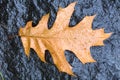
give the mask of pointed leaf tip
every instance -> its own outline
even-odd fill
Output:
[[[32,21],[28,21],[30,22],[27,22],[26,27],[27,28],[31,28],[32,26]]]
[[[58,11],[66,9],[70,9],[74,8],[77,2],[74,2],[70,4],[65,8],[60,7],[59,6]]]
[[[74,2],[69,5],[70,6],[72,6],[74,8],[77,2]]]
[[[107,33],[106,32],[105,37],[108,38],[114,33]]]
[[[49,18],[49,13],[47,14],[45,14],[40,21],[48,20]]]

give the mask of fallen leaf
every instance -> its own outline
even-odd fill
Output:
[[[87,16],[80,22],[75,26],[73,27],[69,27],[69,24],[70,18],[74,10],[75,3],[76,2],[72,3],[67,7],[65,8],[59,8],[57,15],[57,17],[54,23],[52,28],[50,29],[47,28],[47,24],[49,16],[49,14],[46,15],[41,18],[43,19],[41,19],[36,27],[32,27],[32,21],[29,21],[24,28],[20,28],[19,34],[21,37],[21,38],[24,48],[26,55],[29,56],[30,50],[30,48],[33,48],[36,52],[37,54],[43,62],[47,62],[45,60],[45,50],[49,50],[55,64],[59,70],[60,71],[65,72],[71,75],[74,75],[72,71],[72,67],[70,65],[67,61],[64,52],[66,50],[71,50],[83,64],[89,62],[95,62],[90,53],[90,47],[92,46],[103,45],[103,40],[104,40],[109,37],[110,37],[111,33],[104,33],[104,29],[92,30],[92,23],[95,16]]]

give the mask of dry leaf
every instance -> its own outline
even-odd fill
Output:
[[[28,22],[24,28],[20,28],[19,34],[21,37],[21,38],[24,48],[26,55],[29,56],[30,47],[31,48],[33,48],[36,52],[42,61],[45,62],[45,50],[49,50],[55,64],[59,70],[60,71],[65,72],[71,75],[74,75],[72,71],[72,67],[70,65],[67,61],[65,57],[64,52],[66,50],[70,50],[74,52],[74,53],[77,57],[83,64],[89,62],[95,62],[90,53],[90,47],[92,46],[103,45],[103,40],[107,38],[112,34],[110,33],[105,34],[103,29],[93,30],[91,28],[93,20],[95,16],[87,16],[79,23],[75,26],[74,27],[70,27],[68,26],[69,24],[70,18],[74,10],[74,7],[76,3],[73,3],[68,6],[69,7],[63,8],[59,8],[59,10],[57,14],[57,17],[54,23],[52,28],[50,29],[47,28],[47,24],[49,16],[49,14],[46,15],[42,17],[42,18],[36,27],[32,27],[32,21]]]

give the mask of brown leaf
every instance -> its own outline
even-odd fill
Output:
[[[30,48],[33,48],[36,52],[42,61],[45,62],[45,50],[49,50],[54,62],[54,63],[60,71],[65,72],[71,75],[74,75],[72,71],[72,67],[70,65],[67,61],[65,57],[64,52],[66,50],[70,50],[74,52],[74,53],[77,57],[83,64],[89,62],[95,62],[90,53],[90,47],[92,46],[103,45],[103,40],[107,38],[112,34],[110,33],[105,34],[103,29],[96,30],[92,30],[92,23],[95,16],[87,16],[79,23],[75,26],[74,27],[70,27],[68,26],[69,24],[70,18],[74,10],[74,7],[76,3],[72,3],[67,7],[63,9],[64,8],[59,8],[59,10],[57,14],[57,17],[54,23],[52,28],[50,29],[47,28],[47,24],[49,16],[49,14],[46,15],[42,17],[42,18],[36,27],[32,27],[32,21],[29,21],[24,28],[20,28],[19,34],[21,37],[21,38],[24,48],[26,54],[28,57],[30,52]]]

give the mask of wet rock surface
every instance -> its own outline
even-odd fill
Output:
[[[108,39],[104,41],[105,46],[94,46],[90,48],[92,57],[98,62],[92,63],[83,64],[69,51],[65,51],[65,53],[67,60],[71,65],[73,68],[73,72],[75,73],[76,77],[68,75],[69,74],[64,73],[60,73],[54,65],[53,61],[48,51],[45,52],[46,56],[46,59],[48,63],[43,63],[38,57],[33,49],[32,48],[30,52],[30,56],[28,59],[24,53],[23,47],[19,36],[16,35],[18,35],[18,31],[20,27],[24,27],[28,21],[32,20],[33,22],[33,26],[37,25],[38,21],[40,20],[42,16],[48,13],[50,13],[50,17],[49,19],[48,26],[50,29],[55,20],[58,9],[59,6],[64,7],[65,7],[76,0],[23,0],[0,0],[0,72],[3,76],[5,80],[120,80],[120,0],[77,0],[77,3],[75,7],[75,10],[72,16],[70,21],[70,25],[71,27],[75,25],[82,20],[85,16],[92,15],[96,14],[96,16],[93,23],[93,29],[95,29],[104,28],[106,33],[111,32],[113,32],[112,36]]]

